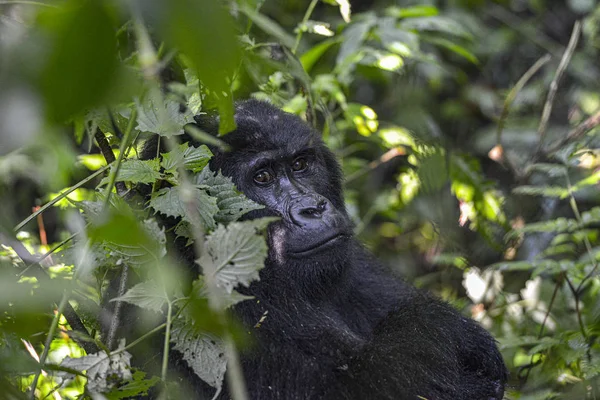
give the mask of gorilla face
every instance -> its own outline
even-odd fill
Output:
[[[227,152],[216,151],[211,166],[213,170],[221,169],[225,175],[230,176],[238,188],[250,198],[267,208],[249,213],[246,218],[254,218],[267,215],[277,215],[282,220],[271,225],[269,232],[271,259],[280,265],[296,259],[305,262],[324,260],[332,260],[332,254],[342,254],[352,231],[350,222],[344,207],[339,167],[333,155],[325,146],[319,136],[297,117],[286,113],[266,103],[251,100],[238,104],[236,111],[237,129],[222,138],[233,147]]]

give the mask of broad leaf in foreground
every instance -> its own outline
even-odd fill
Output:
[[[159,171],[159,164],[158,160],[143,160],[130,159],[132,160],[127,160],[121,163],[116,180],[117,182],[121,181],[137,183],[152,183],[161,178],[162,176]],[[108,183],[109,177],[104,177],[98,186],[101,186]]]
[[[192,113],[188,110],[183,113],[180,112],[180,106],[178,102],[172,99],[166,99],[164,104],[157,104],[152,97],[148,97],[143,103],[136,102],[138,114],[137,119],[138,124],[136,128],[142,132],[148,132],[158,134],[162,136],[169,136],[178,135],[183,133],[182,127],[188,123],[194,122]]]
[[[204,144],[198,147],[189,146],[188,144],[184,143],[167,153],[162,154],[162,158],[161,165],[166,171],[171,173],[176,172],[177,168],[182,167],[195,173],[201,171],[208,163],[213,154]]]
[[[236,285],[240,284],[247,286],[254,280],[259,278],[258,272],[264,265],[264,261],[267,255],[267,246],[264,238],[257,234],[257,230],[264,229],[274,218],[265,218],[250,221],[230,223],[227,227],[219,225],[215,231],[206,238],[201,257],[196,261],[202,268],[204,275],[212,274],[218,287],[230,295]]]
[[[223,347],[220,341],[216,338],[200,332],[191,324],[187,323],[184,318],[178,318],[173,322],[171,336],[171,340],[174,344],[173,348],[181,353],[188,364],[201,379],[205,382],[218,390],[221,388],[226,368],[226,359]]]
[[[138,284],[129,289],[123,296],[112,299],[111,301],[123,301],[152,311],[161,312],[164,306],[168,301],[163,288],[154,280],[152,279]]]
[[[126,380],[132,379],[130,364],[131,354],[125,351],[118,351],[124,347],[124,342],[122,342],[117,350],[109,355],[104,352],[95,353],[78,358],[73,358],[67,357],[61,362],[61,366],[82,372],[86,371],[87,383],[87,390],[91,392],[101,393],[110,390],[114,385]],[[64,373],[60,373],[69,376],[72,374]]]
[[[235,186],[230,178],[223,175],[219,172],[216,174],[208,168],[204,168],[202,172],[196,176],[196,184],[207,191],[210,196],[216,197],[219,210],[215,216],[216,221],[222,223],[227,223],[235,221],[244,214],[250,211],[263,208],[264,207],[247,198],[244,194],[237,191]]]
[[[203,191],[197,188],[193,188],[182,193],[176,188],[166,188],[161,190],[150,200],[149,205],[156,211],[168,216],[175,217],[179,217],[192,224],[195,223],[188,207],[193,207],[193,211],[197,212],[205,229],[212,230],[215,226],[215,215],[219,211],[216,198],[210,196]],[[187,196],[189,200],[184,200],[182,196]]]

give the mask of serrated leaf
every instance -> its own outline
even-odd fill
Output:
[[[197,223],[202,223],[204,229],[211,230],[216,226],[215,220],[215,216],[219,210],[216,198],[210,196],[205,192],[197,188],[192,188],[182,193],[176,188],[166,188],[161,190],[150,200],[149,205],[156,211],[168,216],[178,217],[192,224]],[[201,221],[193,221],[194,217],[188,208],[188,202],[192,206],[199,216]],[[181,199],[185,195],[187,199]]]
[[[87,390],[100,393],[108,391],[122,380],[130,380],[132,376],[130,369],[130,364],[131,354],[125,351],[113,352],[110,356],[104,352],[95,353],[78,358],[67,357],[61,362],[60,366],[82,372],[86,371],[87,381]],[[62,372],[61,375],[66,376],[72,376],[71,374]],[[123,341],[117,350],[122,349],[124,345]]]
[[[203,145],[196,147],[191,146],[187,143],[183,143],[171,151],[167,153],[162,154],[162,160],[160,164],[165,170],[167,172],[172,173],[182,166],[186,169],[196,173],[201,171],[206,166],[213,155],[207,146]]]
[[[221,294],[219,303],[222,307],[224,309],[230,308],[240,302],[253,299],[254,297],[241,294],[234,289],[230,294],[225,293]],[[199,276],[199,278],[194,281],[193,284],[192,290],[198,298],[203,298],[208,299],[209,295],[208,291],[205,285],[205,281],[203,276]]]
[[[188,323],[182,317],[173,321],[171,336],[171,341],[174,345],[173,348],[181,353],[184,359],[197,375],[205,382],[218,390],[221,388],[226,368],[226,359],[223,347],[219,339],[197,331],[193,325]]]
[[[136,240],[133,240],[129,243],[122,241],[104,241],[103,246],[110,251],[111,255],[122,259],[128,264],[134,267],[144,265],[150,262],[155,262],[166,255],[166,237],[163,229],[158,224],[156,220],[152,219],[147,219],[142,222],[141,231],[142,235],[136,235]]]
[[[264,238],[256,234],[257,230],[262,229],[275,219],[271,218],[263,218],[256,220],[230,223],[227,227],[221,225],[211,234],[206,239],[201,256],[196,262],[201,266],[204,274],[213,274],[217,287],[221,288],[228,294],[232,293],[234,287],[240,284],[247,286],[254,280],[259,280],[258,271],[263,268],[265,259],[267,255],[267,246]]]
[[[157,104],[153,97],[149,96],[143,103],[136,101],[137,111],[138,111],[137,122],[138,124],[136,128],[142,132],[148,132],[158,134],[162,136],[168,136],[179,135],[183,133],[183,126],[188,123],[194,122],[192,113],[187,109],[184,113],[180,112],[180,104],[172,99],[166,99],[164,104]]]
[[[123,301],[151,311],[162,312],[162,309],[169,300],[166,296],[163,288],[155,281],[152,279],[138,284],[129,289],[123,296],[111,299],[111,301]]]
[[[132,160],[127,160],[121,163],[116,180],[116,182],[123,181],[137,183],[152,183],[161,178],[162,176],[159,171],[159,159],[143,160],[130,159]],[[103,186],[109,182],[109,177],[104,177],[98,186]]]
[[[249,199],[242,193],[237,191],[235,186],[230,178],[223,175],[219,172],[216,174],[207,167],[201,173],[196,176],[195,182],[197,185],[206,189],[210,196],[216,197],[219,210],[215,217],[216,221],[222,223],[227,223],[232,222],[238,219],[247,212],[263,208],[264,207]]]
[[[145,379],[146,373],[138,370],[133,373],[132,380],[123,385],[118,387],[107,393],[104,393],[105,397],[109,400],[129,399],[138,396],[143,396],[148,394],[148,390],[158,383],[161,379],[155,376],[149,379]]]

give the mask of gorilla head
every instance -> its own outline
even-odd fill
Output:
[[[258,203],[264,205],[265,209],[252,212],[244,217],[251,218],[269,215],[280,217],[280,221],[271,225],[269,231],[269,246],[270,250],[267,274],[285,266],[287,276],[294,274],[303,279],[332,277],[339,276],[343,259],[347,256],[348,242],[352,234],[351,225],[344,206],[341,171],[331,151],[327,149],[318,134],[310,128],[297,116],[284,112],[266,103],[254,99],[237,104],[235,120],[238,128],[222,138],[231,147],[226,153],[213,148],[215,154],[210,168],[231,177],[239,190]],[[198,119],[199,125],[206,130],[215,131],[214,123],[205,119]],[[303,263],[301,269],[292,270],[297,262]]]

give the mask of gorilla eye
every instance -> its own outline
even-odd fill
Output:
[[[255,174],[253,178],[255,182],[261,184],[265,184],[271,182],[273,179],[272,175],[271,175],[268,171],[264,170]]]
[[[306,159],[304,158],[297,158],[292,164],[291,166],[292,170],[297,172],[305,170],[308,166],[308,163]]]

